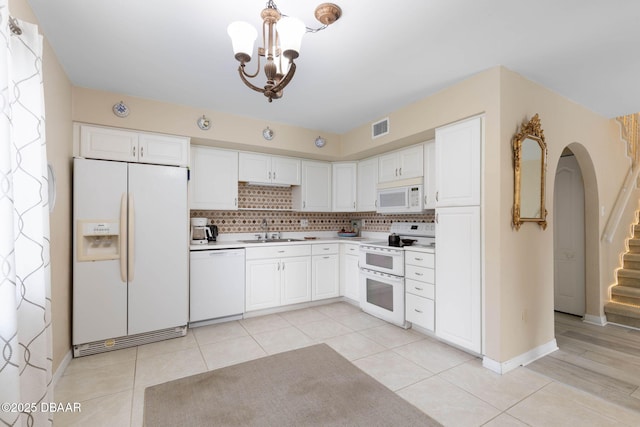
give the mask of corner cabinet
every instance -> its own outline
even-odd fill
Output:
[[[239,152],[239,172],[238,177],[239,181],[271,185],[300,185],[301,178],[300,169],[300,161],[299,159],[261,154],[255,153]]]
[[[332,183],[331,176],[331,164],[327,162],[311,161],[302,160],[301,165],[301,185],[292,188],[292,201],[293,209],[298,211],[327,212],[331,212],[331,187]]]
[[[383,183],[419,177],[423,177],[423,146],[419,145],[396,151],[378,157],[378,183]]]
[[[188,166],[189,162],[188,156],[190,139],[186,137],[139,132],[122,129],[76,124],[79,128],[80,148],[79,152],[81,157],[97,159],[166,165]]]
[[[357,176],[357,163],[349,162],[351,163],[332,163],[332,210],[335,212],[352,212],[356,211],[356,198]]]
[[[238,210],[238,152],[201,146],[191,146],[190,186],[190,209],[209,210]]]
[[[357,211],[362,212],[375,211],[377,207],[377,192],[378,170],[378,157],[360,161],[357,166]]]

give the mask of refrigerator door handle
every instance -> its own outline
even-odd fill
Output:
[[[120,218],[120,223],[119,227],[120,235],[119,249],[120,253],[120,273],[122,282],[127,282],[127,225],[127,198],[126,193],[123,193],[121,197]]]
[[[135,226],[135,213],[133,195],[129,194],[128,207],[128,233],[127,231],[128,239],[128,282],[131,283],[134,279],[134,268],[135,262],[134,257],[134,253],[135,245],[134,247]]]

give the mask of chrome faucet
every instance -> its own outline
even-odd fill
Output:
[[[262,227],[264,234],[264,240],[267,240],[268,238],[268,223],[266,219],[267,218],[263,218],[262,223]]]

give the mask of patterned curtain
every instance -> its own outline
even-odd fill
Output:
[[[7,0],[0,0],[0,147],[0,406],[0,425],[40,427],[52,425],[52,415],[49,411],[51,376],[50,277],[48,192],[42,68],[42,40],[35,25],[19,21],[14,22],[23,31],[20,36],[11,24]]]

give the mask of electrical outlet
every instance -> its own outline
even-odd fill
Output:
[[[300,222],[300,226],[303,227],[308,227],[308,219],[301,219]]]

